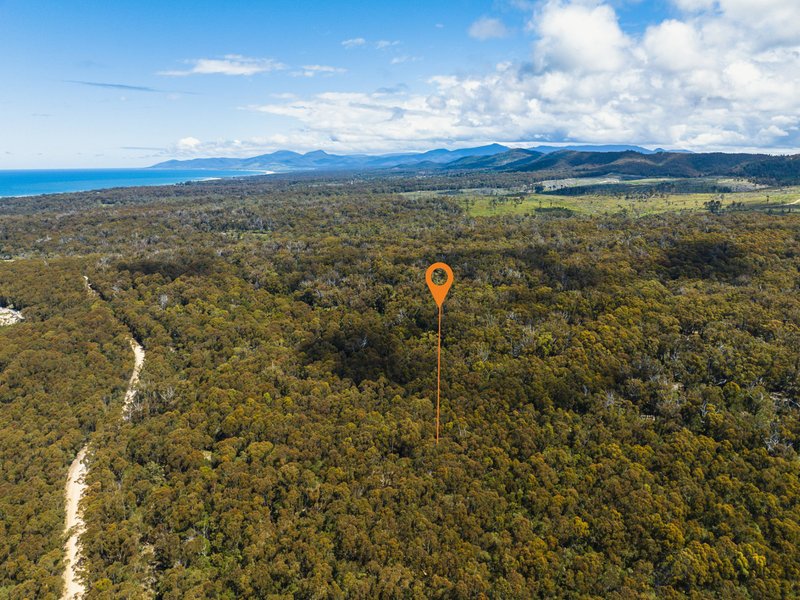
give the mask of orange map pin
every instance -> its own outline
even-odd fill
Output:
[[[445,263],[439,262],[431,265],[426,272],[426,282],[431,292],[438,307],[441,307],[450,288],[453,282],[453,273],[451,268]],[[440,285],[433,282],[433,273],[439,269],[443,270],[447,276],[446,282]]]
[[[441,338],[442,306],[445,299],[454,279],[452,270],[446,263],[438,262],[431,265],[426,272],[426,282],[437,305],[438,309],[438,332],[437,355],[437,393],[436,416],[436,443],[438,446],[439,438],[440,408],[440,390],[441,368]],[[436,284],[433,280],[433,273],[439,269],[443,270],[447,276],[447,280],[442,284]]]

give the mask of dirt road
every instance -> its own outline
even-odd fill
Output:
[[[78,573],[78,566],[81,560],[79,539],[84,530],[85,526],[80,509],[80,502],[84,495],[87,486],[85,479],[87,473],[86,456],[91,451],[88,442],[79,452],[69,469],[65,492],[65,506],[66,510],[65,533],[69,536],[65,546],[65,561],[66,565],[64,574],[65,584],[62,600],[77,600],[83,597],[85,590],[85,586]],[[144,348],[131,337],[130,342],[134,355],[134,366],[125,395],[123,406],[123,418],[127,418],[130,406],[136,396],[140,373],[144,364],[145,354]],[[86,286],[90,293],[94,293],[86,277]]]

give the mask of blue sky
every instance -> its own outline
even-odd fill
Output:
[[[625,143],[706,150],[795,151],[800,145],[798,131],[800,108],[800,3],[795,0],[533,0],[234,2],[55,2],[0,0],[0,168],[140,166],[175,157],[253,155],[282,148],[304,151],[319,148],[334,152],[376,152],[465,146],[497,141],[520,145],[544,143]]]

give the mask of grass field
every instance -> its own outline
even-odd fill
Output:
[[[476,194],[465,190],[460,199],[471,215],[476,216],[519,215],[546,212],[550,209],[565,209],[581,214],[601,214],[627,212],[636,216],[665,212],[707,210],[705,204],[710,201],[721,200],[723,210],[756,210],[795,211],[800,210],[800,187],[770,188],[724,194],[712,193],[663,194],[644,198],[626,198],[620,195],[593,194],[574,196],[547,194],[527,194],[523,196]]]

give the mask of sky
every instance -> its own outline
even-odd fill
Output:
[[[800,144],[800,0],[469,0],[295,1],[82,1],[0,0],[0,169],[144,166],[172,158],[256,155],[280,149],[342,153],[375,153],[464,147],[497,142],[523,147],[545,143],[631,144],[698,151],[758,151],[795,154]]]

